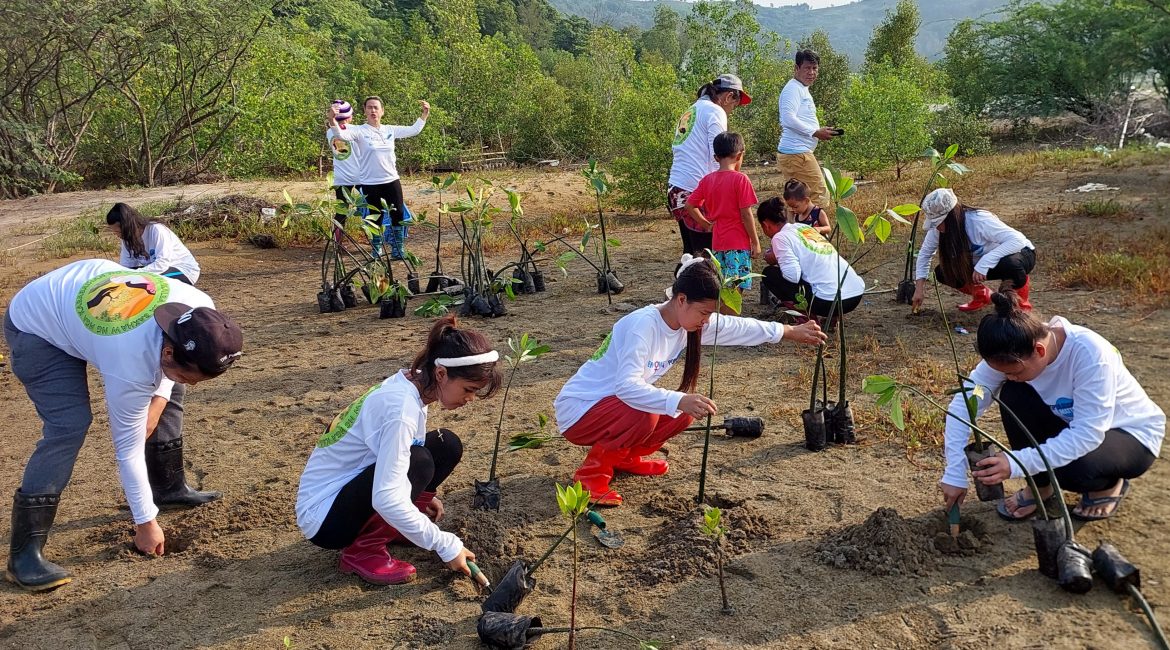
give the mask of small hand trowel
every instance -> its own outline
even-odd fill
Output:
[[[604,546],[611,549],[621,548],[624,544],[624,540],[620,534],[614,531],[609,530],[603,517],[595,511],[590,510],[586,513],[589,521],[592,525],[593,529],[593,534],[600,543]]]
[[[475,562],[468,560],[467,565],[471,573],[471,577],[489,596],[492,592],[492,590],[490,582],[486,575],[482,572]]]

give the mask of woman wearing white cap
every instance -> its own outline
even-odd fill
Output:
[[[699,88],[696,102],[681,115],[675,129],[673,143],[673,160],[668,182],[669,186],[667,198],[668,209],[677,220],[684,253],[698,255],[711,246],[712,232],[691,219],[686,210],[686,199],[704,176],[719,169],[719,164],[715,158],[713,143],[716,136],[728,130],[727,118],[736,107],[751,103],[751,98],[746,92],[740,79],[736,75],[724,74]]]
[[[336,200],[345,201],[345,194],[349,193],[351,200],[357,201],[357,194],[361,191],[361,158],[358,150],[353,144],[340,136],[340,132],[352,127],[353,108],[350,103],[341,99],[332,101],[331,106],[336,108],[336,126],[328,126],[326,133],[326,139],[332,155],[333,175],[333,184]],[[333,217],[344,225],[346,214],[341,213]]]
[[[931,258],[938,250],[941,262],[935,269],[935,275],[939,282],[972,296],[972,300],[957,307],[963,311],[975,311],[991,304],[991,289],[983,283],[987,280],[1001,280],[999,290],[1014,289],[1018,295],[1020,309],[1030,310],[1030,275],[1035,265],[1034,245],[1020,232],[1006,225],[994,214],[984,209],[961,204],[950,188],[940,188],[927,195],[922,203],[926,233],[916,263],[916,287],[911,306],[916,310],[924,301],[926,280],[929,274]]]

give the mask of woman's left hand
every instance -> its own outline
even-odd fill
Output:
[[[817,345],[825,343],[827,339],[827,335],[823,332],[814,319],[797,326],[785,326],[784,331],[783,338],[810,345]]]
[[[434,497],[428,506],[425,514],[433,521],[437,523],[444,517],[444,507],[441,501],[438,497]]]
[[[980,469],[973,471],[971,475],[985,485],[995,485],[1001,483],[1010,477],[1011,471],[1009,460],[1004,454],[1000,453],[993,456],[981,460],[976,464]]]
[[[978,271],[974,271],[972,274],[972,279],[974,284],[982,284],[986,280],[986,276]]]
[[[431,109],[430,104],[424,100],[420,100],[420,104],[422,109],[421,113],[421,117],[424,121],[427,120]]]

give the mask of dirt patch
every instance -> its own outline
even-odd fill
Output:
[[[835,567],[860,570],[877,575],[925,575],[937,566],[939,555],[973,555],[990,544],[990,537],[983,522],[972,518],[963,518],[960,523],[961,533],[957,539],[951,537],[945,516],[940,512],[934,512],[916,520],[903,519],[894,508],[878,508],[863,523],[849,526],[832,533],[816,547],[816,556],[819,561]]]
[[[247,553],[247,544],[240,540],[231,539],[236,534],[259,529],[281,529],[295,525],[293,513],[286,505],[286,500],[296,496],[282,491],[278,493],[260,492],[235,501],[220,500],[190,510],[178,512],[169,524],[166,544],[168,553],[193,553],[221,558],[235,557],[239,553]]]

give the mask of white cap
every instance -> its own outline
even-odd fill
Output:
[[[921,208],[926,218],[925,228],[929,229],[938,226],[958,203],[957,197],[950,188],[940,188],[931,192],[923,199]]]

